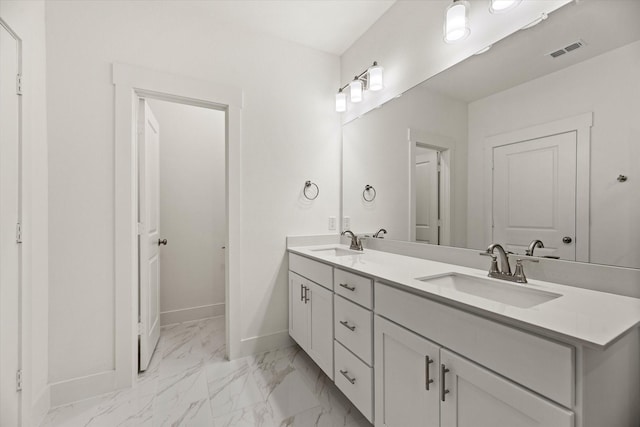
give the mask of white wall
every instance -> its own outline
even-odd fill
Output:
[[[334,91],[339,79],[339,58],[268,36],[239,31],[214,22],[187,2],[47,1],[48,74],[50,133],[50,222],[51,256],[51,297],[50,312],[51,340],[50,375],[52,382],[69,382],[84,376],[114,370],[114,123],[114,91],[111,82],[111,62],[120,62],[242,88],[245,94],[242,115],[242,141],[241,248],[242,275],[236,283],[242,295],[241,312],[233,314],[241,324],[241,342],[233,343],[243,354],[277,345],[287,339],[287,309],[285,241],[286,234],[317,234],[327,231],[327,217],[339,213],[340,144],[339,118],[334,111]],[[300,194],[306,179],[317,181],[322,193],[314,203],[304,203]]]
[[[442,33],[444,13],[452,0],[414,1],[401,1],[397,2],[354,44],[341,57],[341,85],[353,80],[353,76],[363,71],[375,61],[385,68],[385,89],[378,92],[367,92],[362,103],[348,106],[348,112],[343,114],[343,121],[347,122],[404,92],[414,86],[514,32],[538,18],[542,12],[550,13],[572,0],[528,0],[520,3],[516,9],[504,14],[491,14],[489,10],[490,0],[475,0],[471,2],[469,17],[471,24],[471,35],[461,43],[448,44],[444,42]]]
[[[482,184],[485,171],[483,147],[485,137],[565,118],[593,111],[594,124],[591,130],[590,231],[590,261],[596,263],[640,268],[640,197],[640,178],[633,173],[640,171],[640,129],[638,122],[640,115],[640,88],[637,83],[640,66],[640,42],[635,42],[578,64],[469,104],[469,206],[482,206],[487,190]],[[483,209],[474,209],[468,220],[469,248],[485,248],[489,241]],[[616,180],[619,174],[629,175],[629,180],[622,184]]]
[[[343,215],[351,218],[351,228],[355,233],[374,232],[383,227],[389,232],[385,237],[390,239],[409,240],[411,199],[409,180],[412,161],[408,133],[409,128],[442,137],[452,141],[455,145],[454,161],[459,166],[452,179],[454,214],[452,220],[452,245],[464,247],[466,234],[466,173],[467,103],[429,91],[420,85],[396,99],[343,126]],[[373,185],[377,193],[376,199],[370,203],[363,202],[362,193],[366,184]]]
[[[168,240],[168,245],[160,247],[161,282],[160,305],[162,325],[224,314],[225,284],[224,247],[226,236],[225,171],[225,112],[170,102],[148,99],[149,105],[158,121],[160,129],[160,216],[161,238]]]
[[[47,126],[45,76],[46,51],[45,46],[45,1],[11,1],[3,0],[0,4],[0,17],[22,38],[22,58],[24,86],[22,99],[23,105],[23,165],[23,217],[24,229],[22,249],[23,253],[22,278],[22,363],[24,374],[24,386],[22,394],[23,426],[38,426],[49,407],[48,366],[48,255],[47,148]]]

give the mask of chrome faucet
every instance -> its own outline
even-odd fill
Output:
[[[373,236],[374,238],[378,238],[383,239],[384,237],[385,236],[380,236],[380,233],[387,234],[387,230],[383,228],[380,228]]]
[[[526,256],[532,256],[534,255],[534,251],[537,247],[540,248],[544,248],[544,244],[541,240],[535,239],[536,240],[532,240],[525,252]]]
[[[341,235],[349,235],[351,239],[350,248],[350,249],[354,250],[363,251],[362,243],[358,236],[353,233],[353,232],[349,230],[346,230],[341,233]]]
[[[509,256],[510,252],[506,252],[500,244],[491,244],[485,252],[481,252],[480,255],[491,257],[491,263],[488,275],[490,277],[520,283],[527,283],[527,279],[522,264],[523,261],[538,262],[538,259],[517,259],[516,262],[515,271],[512,275],[509,260]],[[494,254],[494,250],[497,250],[500,258],[500,266],[498,266],[498,256]]]

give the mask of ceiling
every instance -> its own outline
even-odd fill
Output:
[[[203,14],[207,14],[212,23],[217,22],[254,32],[266,34],[336,55],[341,55],[364,33],[394,4],[396,0],[203,0],[190,2]]]
[[[468,102],[476,100],[570,66],[640,39],[640,26],[637,21],[640,16],[640,0],[582,0],[577,3],[571,3],[550,14],[548,19],[537,26],[516,33],[498,42],[486,53],[473,56],[421,84],[432,90]],[[555,59],[547,55],[578,40],[582,40],[586,46]]]

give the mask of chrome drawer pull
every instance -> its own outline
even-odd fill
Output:
[[[431,390],[430,389],[430,385],[435,381],[432,379],[430,379],[430,370],[429,365],[433,363],[435,361],[432,359],[427,355],[426,357],[425,355],[425,386],[427,391]]]
[[[341,283],[338,285],[348,290],[353,292],[357,288],[348,285],[348,284]]]
[[[356,378],[352,378],[348,375],[348,371],[344,370],[340,370],[340,372],[351,384],[355,384],[356,380]]]
[[[354,326],[350,326],[347,321],[340,321],[339,323],[341,324],[351,331],[355,331],[356,327],[354,324]]]
[[[445,395],[450,392],[447,388],[446,390],[445,381],[445,374],[451,371],[449,370],[451,369],[446,368],[444,364],[441,364],[441,398],[442,402],[445,402]]]

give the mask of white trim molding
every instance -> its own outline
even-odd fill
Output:
[[[241,114],[243,106],[243,91],[238,88],[128,65],[114,63],[112,81],[115,87],[115,339],[115,359],[113,388],[131,387],[137,376],[137,332],[138,304],[137,281],[138,276],[136,222],[137,212],[137,190],[136,137],[135,120],[137,100],[142,96],[217,109],[226,112],[226,179],[227,225],[225,294],[226,318],[226,340],[227,357],[232,358],[240,351],[240,320],[230,318],[230,313],[240,313],[240,283],[241,203]],[[96,391],[107,391],[105,386],[91,389],[94,395]],[[85,391],[82,398],[91,394]]]
[[[491,230],[493,190],[491,165],[494,148],[512,143],[516,141],[524,141],[546,136],[550,136],[576,131],[576,257],[575,261],[590,262],[590,152],[591,130],[593,123],[593,113],[589,112],[578,115],[521,129],[492,136],[486,137],[484,143],[484,187],[488,194],[484,199],[485,226],[487,230],[485,237],[491,236]]]
[[[224,303],[217,303],[219,304],[214,304],[167,311],[160,313],[160,322],[162,326],[208,318],[223,316],[225,313],[225,308]]]

